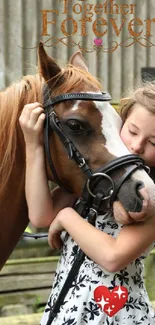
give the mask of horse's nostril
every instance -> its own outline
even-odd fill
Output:
[[[145,199],[145,196],[143,192],[144,188],[144,183],[141,181],[137,181],[136,179],[130,180],[132,179],[128,179],[128,181],[126,181],[120,189],[118,193],[118,198],[119,200],[123,205],[126,211],[135,212],[140,212],[142,211],[143,203]]]

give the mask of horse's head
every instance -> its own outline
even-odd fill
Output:
[[[121,126],[121,120],[119,116],[107,101],[85,100],[81,99],[65,100],[58,102],[50,108],[47,104],[50,117],[54,106],[54,111],[57,115],[66,133],[85,160],[93,172],[99,169],[105,164],[111,161],[115,158],[129,154],[121,140],[119,134]],[[47,100],[56,96],[68,93],[88,93],[101,94],[101,86],[97,79],[91,76],[80,52],[76,52],[70,59],[69,64],[65,69],[61,69],[54,60],[47,55],[42,45],[39,46],[39,69],[48,86],[45,90],[49,92]],[[122,216],[128,211],[131,217],[141,218],[147,214],[152,215],[155,204],[155,188],[153,182],[144,170],[137,170],[125,181],[119,190],[118,195],[119,203],[115,204],[114,211],[115,217]],[[50,129],[49,131],[50,150],[55,170],[58,177],[64,185],[77,195],[81,195],[82,190],[86,180],[86,176],[84,173],[73,160],[68,159],[68,155],[58,135]],[[127,167],[120,168],[112,172],[111,176],[115,179],[124,174]],[[54,180],[54,176],[52,173],[47,162],[47,172],[49,179]]]

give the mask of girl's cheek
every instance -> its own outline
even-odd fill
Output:
[[[121,139],[124,143],[126,146],[127,138],[126,134],[123,127],[120,132],[120,135]]]
[[[121,139],[126,147],[127,147],[127,148],[130,152],[130,138],[129,133],[128,135],[126,131],[125,133],[122,129],[122,132],[120,134]]]

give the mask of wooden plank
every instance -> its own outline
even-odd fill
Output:
[[[0,3],[0,38],[1,42],[0,51],[0,89],[6,88],[5,87],[6,82],[5,75],[5,64],[6,46],[6,36],[5,23],[6,9],[5,4],[5,0],[1,0]]]
[[[67,14],[63,14],[64,10],[64,6],[63,4],[66,2],[62,2],[62,4],[63,9],[61,12],[61,23],[67,18],[71,18],[73,19],[66,24],[64,25],[67,27],[66,29],[69,35],[72,35],[67,37],[69,38],[65,40],[69,45],[66,49],[66,50],[68,54],[68,59],[70,58],[72,54],[79,50],[78,46],[76,45],[74,47],[74,42],[77,44],[78,44],[79,41],[80,43],[82,38],[81,38],[79,29],[80,23],[77,22],[82,18],[82,16],[80,12],[80,10],[78,15],[73,10],[74,5],[78,2],[76,0],[72,0],[72,1],[70,4],[68,1],[67,9],[68,13]],[[75,10],[81,8],[82,8],[83,4],[79,2],[79,4],[77,4],[77,9],[75,6]],[[78,28],[76,33],[73,35],[70,34],[74,33],[74,25],[75,23],[77,28]],[[62,36],[65,37],[65,35]]]
[[[153,45],[152,47],[150,43],[150,47],[147,48],[147,64],[149,67],[153,67],[155,68],[154,52],[155,40],[155,23],[153,22],[152,21],[151,28],[151,35],[148,39]],[[147,13],[147,18],[152,19],[154,19],[155,17],[155,1],[153,0],[148,0]]]
[[[32,274],[47,273],[51,273],[55,272],[57,264],[57,262],[53,262],[37,263],[33,262],[35,263],[27,264],[9,265],[5,265],[0,274],[0,281],[2,277],[3,278],[4,275],[15,274],[13,275]]]
[[[39,17],[38,12],[38,1],[36,0],[30,1],[32,0],[25,0],[27,1],[23,1],[22,14],[24,18],[23,21],[23,36],[24,34],[23,43],[23,71],[24,75],[31,74],[35,74],[37,70],[36,65],[37,67],[37,51],[35,47],[38,45],[40,37],[38,31],[38,19],[34,19],[34,17]]]
[[[137,42],[136,42],[134,46],[135,48],[135,59],[134,74],[135,84],[136,86],[142,83],[141,75],[141,68],[147,66],[147,47],[143,46]],[[136,17],[139,17],[143,22],[146,18],[147,20],[147,2],[146,0],[142,0],[139,2],[138,0],[136,3]],[[140,32],[142,30],[142,26],[135,26],[138,28],[135,28],[136,32]],[[142,35],[143,39],[141,40],[142,44],[147,45],[145,41],[142,32]]]
[[[113,19],[113,24],[108,18],[108,39],[109,49],[114,49],[116,44],[118,44],[117,50],[113,50],[109,51],[109,62],[108,60],[109,66],[109,72],[108,70],[109,76],[109,85],[108,89],[110,93],[112,96],[112,100],[115,101],[119,101],[119,100],[121,96],[121,88],[122,78],[121,80],[122,74],[121,76],[122,70],[122,56],[121,47],[118,45],[121,43],[122,37],[121,39],[122,31],[120,30],[122,23],[122,17],[120,13],[116,14],[118,7],[118,11],[119,13],[119,8],[121,1],[119,0],[117,4],[113,7],[113,12],[114,13],[110,14],[110,19]],[[115,25],[115,23],[117,25],[117,29]]]
[[[26,306],[36,307],[36,305],[45,305],[48,299],[49,295],[51,291],[52,285],[47,289],[39,289],[29,290],[25,292],[10,292],[2,294],[0,294],[0,308],[2,308],[4,306],[10,305],[14,304],[14,305],[18,304],[22,304]]]
[[[46,49],[49,55],[53,56],[53,58],[55,58],[57,63],[61,66],[66,64],[68,57],[68,50],[67,46],[62,43],[61,38],[64,38],[65,36],[62,32],[61,26],[62,20],[67,18],[66,15],[62,15],[63,7],[63,2],[59,1],[51,0],[42,0],[40,3],[40,10],[55,10],[55,12],[51,12],[47,13],[47,20],[52,22],[52,21],[56,23],[52,24],[48,24],[48,36],[41,36],[42,40],[45,42],[48,40]],[[41,17],[41,15],[38,16]]]
[[[130,35],[127,27],[129,22],[136,17],[134,13],[132,14],[122,16],[124,15],[121,16],[126,19],[125,26],[127,26],[122,29],[122,40],[121,38],[122,44],[121,48],[122,54],[122,63],[121,61],[122,67],[121,86],[121,93],[123,97],[128,96],[129,90],[132,90],[134,86],[134,60],[135,52],[134,45],[131,45],[133,41],[131,39],[131,35]]]
[[[28,240],[25,240],[17,246],[16,247],[12,253],[10,257],[10,259],[18,259],[23,258],[23,255],[26,258],[38,257],[43,256],[41,257],[48,256],[54,256],[59,254],[59,251],[57,250],[52,250],[52,249],[48,244],[47,240],[45,241],[43,241],[32,239]]]
[[[8,265],[18,265],[20,264],[35,263],[33,262],[38,263],[53,262],[57,262],[59,260],[60,256],[51,256],[49,257],[44,257],[32,258],[26,259],[28,258],[23,258],[18,260],[14,259],[16,260],[9,260],[5,263]]]
[[[97,76],[103,86],[103,90],[105,91],[109,91],[110,93],[109,86],[109,65],[108,63],[109,59],[109,55],[108,50],[106,53],[106,49],[108,49],[108,41],[109,37],[108,36],[108,31],[102,38],[101,36],[103,49],[97,51],[96,53],[97,61]],[[96,17],[97,19],[100,18],[107,20],[107,15],[103,13],[99,14],[97,14]],[[99,32],[103,33],[104,30],[102,25],[99,25],[97,29]],[[97,4],[99,5],[101,3],[100,0],[97,0]],[[94,39],[97,38],[94,33]],[[97,11],[100,12],[100,11],[101,10]]]
[[[14,325],[38,325],[41,319],[42,314],[40,313],[36,314],[32,314],[20,316],[1,317],[0,320],[0,325],[11,325],[9,324]]]
[[[51,251],[50,247],[34,247],[30,248],[30,247],[26,249],[20,248],[16,250],[16,248],[10,256],[11,259],[22,259],[24,255],[25,258],[35,258],[41,256],[46,256],[51,255]]]
[[[0,56],[0,88],[3,88],[11,82],[21,77],[23,73],[33,73],[36,71],[37,53],[36,49],[20,49],[18,45],[29,48],[35,46],[41,38],[42,26],[42,18],[41,9],[58,9],[60,12],[58,18],[54,13],[49,16],[49,20],[56,19],[57,21],[56,28],[52,24],[48,26],[50,35],[60,38],[64,36],[61,30],[61,24],[63,20],[67,18],[67,14],[63,14],[64,6],[63,1],[47,0],[29,0],[25,1],[17,0],[15,5],[13,0],[0,0],[0,11],[1,15],[0,24],[0,37],[1,41]],[[113,54],[101,52],[95,52],[84,55],[89,65],[91,73],[98,76],[101,80],[105,89],[111,91],[114,100],[119,100],[122,95],[125,95],[129,88],[133,88],[134,81],[139,84],[141,77],[140,71],[141,67],[146,66],[154,67],[154,46],[145,47],[135,42],[136,44],[126,48],[118,48]],[[143,23],[143,31],[142,35],[146,37],[146,24],[145,19],[154,17],[155,4],[154,0],[136,0],[136,15],[128,14],[124,16],[127,20],[123,27],[119,37],[115,37],[115,32],[109,24],[107,33],[103,38],[103,44],[106,48],[109,41],[109,47],[112,41],[123,41],[125,36],[129,35],[127,22],[134,17],[139,17]],[[70,13],[77,22],[78,26],[78,31],[73,37],[75,41],[81,40],[83,44],[87,48],[93,48],[95,35],[92,29],[93,23],[97,17],[103,17],[107,20],[113,17],[117,19],[116,23],[119,29],[122,16],[120,13],[115,15],[107,14],[95,15],[94,10],[90,9],[93,13],[92,22],[86,24],[88,31],[88,37],[81,37],[81,22],[79,22],[84,13],[77,14],[73,13],[72,6],[76,4],[83,7],[86,3],[83,1],[72,0],[72,3],[69,3],[69,9]],[[68,55],[74,51],[74,48],[70,49],[66,47],[60,41],[58,45],[53,46],[48,49],[50,55],[52,55],[60,61],[66,63],[68,59]],[[155,27],[155,22],[151,22],[151,36],[148,40],[154,43]],[[118,0],[117,3],[119,5],[125,1]],[[100,0],[96,0],[96,4],[102,3]],[[101,26],[102,31],[105,27]],[[129,0],[125,2],[130,4]]]
[[[92,75],[97,77],[97,54],[95,50],[94,49],[94,40],[96,37],[92,29],[93,27],[93,23],[96,19],[96,14],[97,13],[93,12],[93,16],[91,18],[91,14],[87,14],[88,19],[90,16],[91,21],[90,22],[86,22],[86,33],[87,35],[83,37],[83,48],[91,52],[85,53],[84,51],[83,56],[84,56],[89,69],[89,71]],[[82,5],[82,2],[81,3]]]
[[[23,1],[17,0],[15,5],[14,1],[6,0],[5,3],[7,9],[6,12],[5,21],[6,33],[6,53],[5,58],[6,62],[6,84],[8,85],[13,81],[17,79],[22,78],[21,77],[23,73],[23,62],[22,49],[18,46],[23,46],[23,37],[22,30],[23,32],[22,23],[22,9]]]
[[[54,274],[49,275],[49,273],[45,274],[44,273],[42,274],[25,274],[24,276],[22,275],[13,275],[2,277],[0,277],[0,293],[5,292],[12,291],[14,292],[19,290],[23,290],[41,288],[46,288],[51,287],[51,283],[53,282]]]

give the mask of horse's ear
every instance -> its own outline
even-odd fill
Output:
[[[41,42],[39,43],[38,56],[38,64],[39,72],[43,77],[46,80],[44,81],[50,82],[51,78],[55,77],[57,74],[61,72],[61,70],[60,68],[52,58],[48,56],[43,46],[43,43]]]
[[[82,55],[80,51],[78,51],[75,53],[70,57],[69,64],[72,64],[74,66],[82,69],[88,71],[88,68]]]

